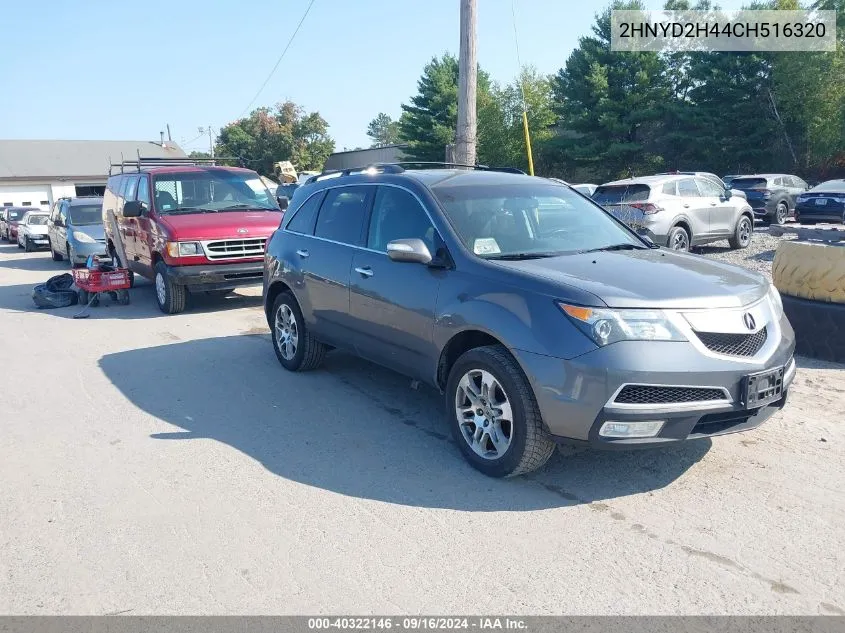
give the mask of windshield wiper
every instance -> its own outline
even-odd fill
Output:
[[[581,251],[581,253],[587,253],[603,251],[611,251],[634,250],[645,250],[649,247],[628,243],[622,243]]]
[[[177,207],[172,209],[163,210],[162,213],[166,214],[191,213],[209,213],[216,212],[219,210],[203,207]]]
[[[516,261],[554,257],[560,255],[560,253],[552,252],[542,252],[538,253],[510,253],[491,256],[485,259],[492,260]]]
[[[244,203],[239,203],[237,204],[231,205],[218,209],[222,211],[238,209],[263,210],[268,211],[275,210],[270,207],[266,207]]]

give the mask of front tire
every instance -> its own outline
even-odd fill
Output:
[[[52,240],[50,240],[50,249],[51,257],[53,261],[58,262],[63,260],[63,256],[60,254],[56,252],[53,246]]]
[[[314,337],[307,328],[298,303],[291,293],[285,291],[277,297],[273,305],[272,337],[274,350],[281,365],[289,371],[306,371],[314,369],[322,363],[328,348]]]
[[[537,402],[530,384],[516,361],[502,345],[496,345],[472,349],[461,355],[450,370],[446,391],[446,401],[450,427],[460,449],[467,461],[475,468],[486,475],[499,478],[521,475],[542,467],[553,453],[556,445],[545,431]]]
[[[729,244],[732,249],[745,249],[750,245],[753,232],[753,223],[748,216],[743,215],[739,219],[735,228],[734,234],[729,240]]]
[[[682,226],[676,226],[671,229],[668,235],[667,241],[667,245],[670,249],[682,252],[688,252],[690,249],[691,239],[689,233]]]
[[[34,249],[30,239],[25,237],[24,240],[24,248],[25,252],[29,253],[33,251]]]
[[[154,279],[156,299],[159,309],[166,314],[175,314],[185,311],[186,303],[187,290],[185,286],[175,283],[169,275],[167,270],[167,266],[160,260],[155,267],[155,275]]]

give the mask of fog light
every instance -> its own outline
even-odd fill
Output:
[[[598,434],[603,437],[622,438],[633,438],[654,437],[659,433],[665,423],[665,420],[651,420],[647,421],[626,422],[616,421],[608,421],[603,424]]]

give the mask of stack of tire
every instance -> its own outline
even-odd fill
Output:
[[[773,266],[773,281],[781,295],[786,313],[796,333],[796,353],[803,355],[834,362],[845,362],[845,242],[822,243],[818,242],[783,241],[777,248]]]

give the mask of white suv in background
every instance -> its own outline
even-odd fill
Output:
[[[591,198],[607,209],[616,217],[659,245],[686,252],[690,247],[727,239],[733,249],[747,248],[751,241],[754,223],[753,211],[744,198],[735,195],[731,189],[722,188],[713,179],[702,176],[672,174],[632,178],[611,182],[598,187]]]

